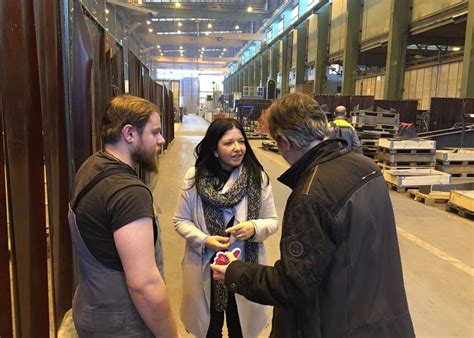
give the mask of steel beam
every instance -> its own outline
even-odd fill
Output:
[[[308,20],[298,26],[296,29],[296,46],[297,46],[296,50],[293,50],[293,54],[296,58],[296,75],[295,86],[297,92],[302,92],[304,83],[304,79],[306,67],[306,63],[305,61],[307,53],[307,40],[308,28],[307,30]]]
[[[262,86],[265,87],[268,80],[269,72],[269,52],[267,49],[265,52],[261,54],[261,76]]]
[[[342,87],[342,95],[353,95],[355,92],[356,70],[358,59],[360,40],[360,31],[361,9],[362,7],[361,0],[345,0],[347,11],[345,16],[346,22],[346,38],[344,46],[343,64]]]
[[[328,4],[321,8],[318,12],[316,16],[317,24],[317,32],[316,36],[317,42],[316,44],[317,48],[315,60],[314,71],[314,84],[313,89],[314,93],[318,94],[322,94],[324,91],[326,83],[326,71],[328,63],[328,43],[329,23],[330,5]]]
[[[391,12],[389,26],[389,33],[387,54],[384,93],[384,99],[393,100],[399,100],[402,96],[403,81],[405,65],[408,33],[411,15],[410,16],[411,0],[406,0],[402,1],[398,0],[391,0]]]
[[[461,97],[474,98],[474,1],[469,1],[468,10],[468,15],[466,29],[464,48],[463,70],[462,74],[461,83]]]
[[[288,91],[289,88],[288,83],[288,70],[289,72],[288,65],[288,35],[284,35],[279,42],[280,57],[279,60],[279,66],[281,77],[280,97],[284,96]]]

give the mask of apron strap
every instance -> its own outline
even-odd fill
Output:
[[[102,171],[97,174],[79,193],[75,199],[73,205],[72,204],[72,209],[75,213],[75,210],[82,199],[94,186],[107,177],[117,174],[122,173],[128,174],[128,171],[127,171],[122,168],[114,168],[108,170]]]

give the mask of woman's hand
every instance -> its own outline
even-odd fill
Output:
[[[230,244],[230,239],[229,237],[219,236],[215,235],[217,236],[208,236],[205,241],[205,246],[210,249],[214,251],[218,251],[227,250]]]
[[[253,237],[255,234],[255,226],[253,222],[251,221],[246,221],[241,223],[240,223],[226,229],[225,232],[234,236],[237,240],[244,241],[248,239]]]

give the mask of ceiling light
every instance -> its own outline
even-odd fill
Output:
[[[181,30],[178,29],[176,32],[176,33],[181,34]]]
[[[205,47],[202,47],[202,51],[205,51]]]
[[[457,47],[452,47],[452,51],[459,51],[462,49],[460,47],[456,46]]]
[[[223,48],[223,51],[226,52],[228,50],[225,48]]]
[[[162,51],[161,53],[162,57],[164,54]]]
[[[105,9],[105,13],[108,14],[109,14],[110,10],[109,12],[109,9]]]
[[[219,58],[222,58],[222,55],[220,55]]]
[[[180,22],[178,22],[178,27],[181,27],[182,25],[182,23]]]
[[[150,25],[152,23],[150,22],[152,21],[148,20],[146,21],[147,25]]]
[[[240,26],[239,28],[239,25],[236,25],[235,28],[237,30],[239,30]]]
[[[160,49],[160,45],[156,45],[157,48]]]
[[[182,51],[183,47],[182,46],[179,47]]]
[[[178,2],[176,2],[175,6],[176,8],[180,8],[181,6],[182,5]]]
[[[152,30],[154,29],[150,28],[148,29],[149,33],[152,33],[154,31]]]
[[[206,36],[210,35],[210,32],[206,32],[204,33]]]
[[[137,4],[141,5],[142,4],[142,0],[137,0]]]
[[[209,28],[209,29],[213,27],[211,23],[208,23],[207,27]]]
[[[254,9],[250,6],[247,7],[247,12],[252,12],[253,10]]]

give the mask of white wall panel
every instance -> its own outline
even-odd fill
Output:
[[[460,97],[460,84],[462,73],[462,63],[460,61],[443,64],[408,70],[405,72],[403,98],[406,99],[417,99],[419,103],[418,109],[429,109],[431,97]]]
[[[412,7],[412,21],[416,21],[416,20],[447,8],[460,3],[466,2],[469,0],[413,0]]]
[[[346,25],[347,27],[346,18],[347,14],[346,13],[346,0],[333,0],[331,10],[331,16],[330,45],[330,54],[334,54],[343,50],[346,37]]]
[[[362,28],[361,39],[362,42],[369,39],[383,34],[388,32],[389,28],[390,12],[390,6],[391,0],[363,0]]]
[[[318,46],[317,43],[317,24],[319,19],[317,15],[311,15],[308,21],[308,49],[307,62],[310,64],[315,62],[317,49],[318,47],[323,48],[325,47],[323,46]]]
[[[385,75],[379,75],[373,76],[366,77],[356,80],[356,88],[355,95],[373,95],[377,99],[383,99],[384,89]]]

